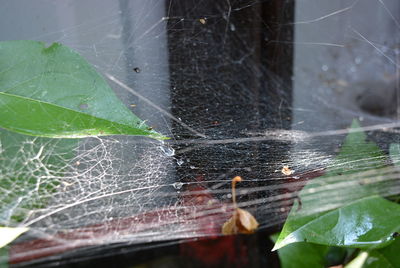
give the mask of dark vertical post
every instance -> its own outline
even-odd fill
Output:
[[[199,182],[207,188],[229,189],[231,179],[236,175],[242,176],[245,181],[238,186],[239,190],[270,185],[275,182],[271,177],[279,175],[275,171],[287,157],[289,142],[273,140],[256,142],[250,138],[259,135],[269,129],[290,129],[291,121],[293,43],[293,29],[294,1],[222,1],[206,0],[202,1],[178,0],[171,0],[167,2],[168,14],[168,42],[169,50],[172,106],[171,110],[173,115],[200,132],[205,134],[212,144],[205,141],[201,144],[191,143],[190,139],[200,139],[180,124],[173,123],[173,134],[178,141],[175,146],[177,156],[184,163],[177,167],[177,176],[183,182]],[[261,222],[265,222],[268,217],[275,217],[271,213],[282,213],[268,211],[268,204],[259,207],[255,206],[252,211]],[[239,194],[238,202],[241,202],[265,198],[274,193],[265,191],[248,194]],[[225,202],[230,201],[226,194],[215,195]]]

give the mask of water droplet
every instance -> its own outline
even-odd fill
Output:
[[[175,182],[177,183],[173,183],[172,185],[175,189],[180,190],[182,188],[183,184],[182,182]]]
[[[323,71],[328,71],[329,67],[327,65],[323,65],[322,68]]]
[[[165,145],[163,146],[161,146],[161,150],[166,154],[164,155],[171,156],[175,155],[175,151],[171,146]]]
[[[184,160],[180,159],[179,158],[176,162],[178,166],[181,166],[184,162]]]
[[[231,23],[230,25],[230,29],[231,31],[235,31],[235,29],[236,29],[234,24]]]

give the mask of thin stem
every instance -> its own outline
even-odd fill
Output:
[[[237,176],[232,179],[232,198],[234,209],[238,208],[237,207],[236,198],[236,188],[235,190],[236,184],[237,182],[241,182],[242,180],[243,179],[239,176]]]

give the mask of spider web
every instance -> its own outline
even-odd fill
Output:
[[[30,3],[19,1],[3,1],[0,13],[2,40],[27,39],[61,43],[74,49],[92,64],[106,77],[120,99],[148,124],[171,139],[163,143],[140,137],[123,137],[88,138],[71,147],[71,141],[42,139],[10,134],[2,136],[0,152],[1,170],[1,204],[0,225],[31,227],[29,233],[18,240],[20,247],[14,247],[14,262],[24,262],[82,247],[123,242],[145,246],[148,242],[219,235],[221,226],[232,214],[230,181],[236,174],[244,178],[237,191],[239,206],[252,212],[264,229],[282,224],[298,192],[308,179],[321,176],[326,169],[343,169],[334,160],[353,120],[358,118],[369,140],[375,142],[387,155],[391,144],[399,142],[399,75],[398,70],[400,47],[397,33],[400,29],[398,14],[399,5],[395,0],[337,1],[304,0],[300,1],[165,1],[79,1],[56,2],[43,0]],[[398,181],[388,186],[381,181],[392,181],[399,176],[387,158],[362,158],[363,152],[353,152],[361,160],[378,169],[369,172],[362,169],[350,181],[382,176],[377,188],[380,195],[389,196],[400,193]],[[327,210],[345,204],[347,199],[338,193],[347,186],[340,175],[327,197],[329,204],[321,203],[321,208]],[[295,172],[290,177],[281,173],[282,166],[288,166]],[[322,186],[314,190],[321,193],[327,189]],[[391,161],[399,162],[399,156],[393,155]],[[374,18],[377,23],[371,28],[370,23]],[[32,5],[20,10],[19,5]],[[350,170],[355,163],[347,163]]]

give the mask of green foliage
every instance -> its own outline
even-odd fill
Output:
[[[321,267],[325,267],[325,257],[328,252],[328,247],[326,246],[303,242],[297,242],[286,246],[278,250],[278,253],[281,265],[282,268],[308,268],[312,267],[315,268]],[[273,241],[276,241],[278,237],[278,234],[276,234],[271,237]]]
[[[396,267],[400,267],[400,240],[398,237],[392,244],[387,247],[377,250],[373,250],[369,252],[368,253],[368,257],[365,262],[363,268],[374,268],[391,267],[395,268]]]
[[[345,268],[383,268],[381,267],[395,268],[400,267],[400,254],[399,256],[400,248],[400,239],[396,239],[393,243],[386,247],[378,250],[365,251],[361,252],[358,256],[345,266]]]
[[[400,166],[400,144],[391,144],[390,147],[389,153],[392,161],[396,166]]]
[[[56,138],[79,138],[91,136],[114,135],[138,135],[147,136],[158,139],[166,138],[152,130],[141,120],[133,114],[124,106],[104,80],[82,57],[70,49],[56,42],[47,48],[42,42],[30,41],[6,41],[0,43],[0,127],[27,135]]]
[[[0,249],[0,268],[8,268],[8,247],[3,247],[1,248]]]
[[[352,128],[332,166],[328,168],[326,174],[309,182],[300,192],[299,196],[302,201],[302,206],[296,201],[274,246],[274,250],[278,250],[278,254],[294,261],[302,256],[310,260],[302,260],[302,262],[320,262],[328,246],[350,247],[364,249],[368,251],[368,257],[361,255],[350,267],[399,267],[389,265],[388,263],[399,265],[400,261],[394,252],[399,252],[398,241],[395,237],[400,230],[400,205],[383,198],[378,195],[381,189],[389,189],[393,183],[390,179],[385,180],[385,170],[387,173],[387,160],[385,156],[374,143],[366,141],[366,135],[360,131],[358,122],[353,122]],[[393,161],[394,155],[398,158],[397,147],[392,146],[390,152]],[[284,267],[304,267],[302,266],[289,266],[288,261],[281,258]],[[320,267],[311,264],[307,267]],[[357,266],[361,261],[363,266]]]
[[[47,48],[43,42],[29,41],[0,41],[0,226],[16,226],[27,218],[32,210],[44,208],[51,197],[63,183],[63,174],[68,168],[78,142],[77,138],[108,135],[139,135],[159,139],[166,138],[149,128],[145,123],[127,109],[100,75],[79,54],[56,42]]]
[[[394,230],[400,230],[400,206],[394,203],[377,196],[372,196],[361,199],[349,204],[322,214],[315,215],[311,215],[307,217],[297,217],[295,211],[290,215],[283,229],[274,249],[278,249],[289,244],[302,241],[325,245],[354,247],[359,248],[371,248],[384,247],[393,241],[393,235]]]
[[[76,139],[52,139],[28,136],[4,130],[0,130],[0,168],[1,172],[0,185],[0,225],[15,225],[25,219],[30,210],[40,208],[44,206],[51,193],[55,191],[62,181],[62,174],[68,166],[69,162],[74,156],[74,148],[76,148],[78,143]]]

